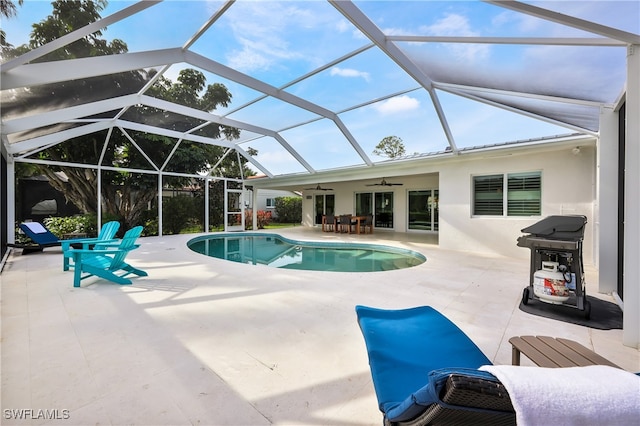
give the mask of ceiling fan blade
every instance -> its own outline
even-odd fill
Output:
[[[319,185],[315,186],[317,187],[308,188],[304,188],[304,190],[308,190],[325,191],[330,191],[334,189],[330,188],[323,188]]]
[[[367,184],[364,186],[401,186],[404,184],[400,183],[390,183],[388,182],[383,178],[380,183]]]

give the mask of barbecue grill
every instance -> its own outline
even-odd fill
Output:
[[[522,299],[522,303],[526,305],[530,301],[536,299],[544,302],[571,306],[583,311],[586,318],[590,319],[591,306],[586,297],[583,261],[582,254],[582,245],[587,217],[578,215],[557,215],[548,217],[532,225],[521,230],[521,232],[529,234],[518,237],[517,246],[529,248],[531,252],[530,267],[530,285],[524,288]],[[554,302],[547,298],[535,294],[534,287],[534,276],[543,269],[543,263],[556,262],[569,290],[569,295],[564,302]]]

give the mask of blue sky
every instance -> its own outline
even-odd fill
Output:
[[[191,50],[275,86],[280,87],[348,53],[367,45],[369,41],[331,5],[324,1],[268,2],[239,0],[192,46]],[[436,81],[458,80],[492,82],[520,91],[561,93],[611,102],[621,92],[625,69],[625,48],[602,48],[399,42],[399,46]],[[444,150],[448,144],[428,94],[393,62],[375,47],[285,89],[289,92],[336,112],[373,161],[383,160],[372,154],[373,147],[385,136],[395,135],[403,139],[408,153],[423,153]],[[552,37],[584,37],[583,32],[476,1],[355,1],[356,5],[387,35],[402,35]],[[270,98],[230,114],[231,118],[276,130],[318,170],[362,163],[361,159],[331,121],[322,119],[301,127],[287,128],[316,118],[314,114]],[[569,133],[573,131],[436,90],[458,148]],[[182,46],[223,3],[218,1],[166,1],[109,27],[104,33],[106,39],[120,38],[126,42],[130,52]],[[635,33],[640,33],[640,1],[568,1],[544,1],[533,4]],[[32,23],[42,20],[51,12],[50,2],[27,0],[18,10],[18,17],[2,22],[8,41],[15,45],[27,42]],[[258,160],[277,173],[300,172],[303,168],[271,138],[252,139],[244,145],[259,149]],[[209,83],[223,82],[233,94],[232,106],[214,112],[223,115],[259,97],[260,93],[206,72]],[[111,1],[102,17],[129,6],[133,2]],[[392,94],[402,93],[395,97],[351,110],[355,106]],[[175,64],[167,74],[173,79],[185,64]],[[244,131],[243,140],[256,136]]]

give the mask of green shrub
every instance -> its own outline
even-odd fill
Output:
[[[302,220],[302,199],[299,197],[277,197],[275,200],[275,210],[278,222],[287,223],[300,223]]]
[[[201,214],[198,208],[196,199],[192,197],[183,195],[178,195],[173,197],[168,197],[163,200],[163,234],[178,234],[184,229],[190,227],[199,222]]]
[[[61,217],[50,217],[43,220],[44,225],[54,234],[62,239],[65,234],[78,233],[83,233],[93,237],[97,235],[95,225],[93,226],[95,234],[89,234],[90,229],[86,229],[88,228],[87,224],[89,220],[85,215],[75,215],[77,216]]]

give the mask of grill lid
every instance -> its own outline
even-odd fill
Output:
[[[534,236],[552,239],[560,239],[575,240],[582,239],[584,235],[584,228],[587,222],[586,216],[578,215],[553,215],[545,218],[528,227],[522,229],[521,232],[531,234]]]

